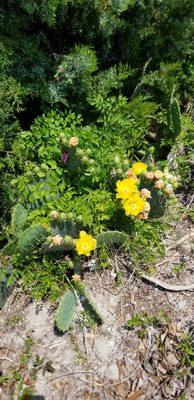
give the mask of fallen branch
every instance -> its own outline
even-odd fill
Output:
[[[141,274],[141,279],[143,279],[149,282],[166,290],[171,291],[194,291],[194,283],[187,285],[177,285],[169,284],[156,278],[150,276],[145,274]]]

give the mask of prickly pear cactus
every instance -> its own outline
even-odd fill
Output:
[[[177,99],[174,95],[175,88],[173,88],[171,95],[169,108],[167,111],[167,113],[168,127],[173,129],[174,135],[175,137],[179,135],[181,131],[181,116],[179,104]]]
[[[34,250],[42,243],[43,243],[47,236],[47,230],[41,225],[32,225],[24,231],[23,232],[20,236],[18,240],[17,247],[18,251],[23,255],[27,255],[31,253]]]
[[[159,190],[154,188],[154,189],[151,190],[152,197],[149,201],[151,208],[149,215],[150,218],[158,218],[162,217],[165,213],[166,209],[166,198],[163,192],[159,191]]]
[[[42,247],[44,251],[52,252],[69,251],[73,250],[74,248],[74,240],[77,236],[81,228],[80,225],[70,220],[63,221],[57,220],[58,221],[53,221],[51,224],[51,235],[52,237],[58,235],[59,235],[64,238],[63,239],[62,243],[59,245],[54,245],[50,246],[50,241],[48,240],[44,243]]]
[[[102,325],[103,323],[103,318],[99,311],[97,309],[95,305],[87,293],[84,286],[82,282],[76,282],[75,284],[76,290],[80,300],[80,302],[84,310],[94,322],[94,323],[98,325]]]
[[[63,333],[69,329],[74,319],[76,313],[77,303],[75,295],[73,291],[72,290],[68,290],[63,297],[60,302],[56,315],[56,324],[58,329]]]
[[[178,136],[180,134],[181,130],[181,117],[180,110],[179,106],[178,101],[177,99],[174,99],[171,105],[171,113],[173,128],[175,136]]]
[[[102,244],[109,245],[120,244],[124,243],[127,239],[128,237],[126,233],[118,231],[106,231],[108,232],[103,232],[98,235],[97,242],[99,245]]]
[[[28,214],[27,210],[20,204],[17,204],[13,209],[11,223],[11,228],[13,232],[14,235],[17,236],[21,233],[21,231],[24,227],[25,226]]]

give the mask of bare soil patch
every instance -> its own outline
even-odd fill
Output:
[[[0,316],[1,336],[0,349],[1,375],[9,378],[0,387],[0,396],[1,400],[18,399],[18,388],[22,380],[23,387],[33,387],[34,399],[47,400],[70,400],[81,399],[85,400],[138,399],[142,400],[181,399],[194,399],[194,377],[191,373],[179,373],[182,369],[182,354],[179,349],[180,340],[183,331],[191,332],[193,328],[194,306],[194,292],[174,292],[163,290],[147,282],[135,277],[131,268],[126,269],[127,260],[117,253],[118,266],[121,273],[121,284],[116,288],[114,278],[114,267],[102,272],[85,273],[85,282],[88,291],[104,318],[104,324],[100,327],[93,328],[84,326],[78,315],[73,327],[68,333],[61,335],[54,330],[54,306],[43,302],[37,304],[31,301],[22,291],[21,287],[16,287],[2,310]],[[156,274],[157,278],[176,285],[194,283],[194,268],[191,237],[180,243],[180,239],[192,231],[191,223],[185,219],[175,225],[173,232],[164,238],[167,250],[165,258],[157,263]],[[128,329],[126,322],[136,314],[143,313],[148,316],[159,315],[161,310],[169,320],[158,325],[149,325]]]

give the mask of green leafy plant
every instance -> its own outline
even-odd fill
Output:
[[[129,328],[141,327],[145,327],[149,325],[157,326],[161,326],[159,325],[169,323],[169,317],[166,315],[161,311],[158,315],[149,315],[145,313],[141,313],[133,315],[131,319],[127,321],[127,324]]]

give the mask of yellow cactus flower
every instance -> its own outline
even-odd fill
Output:
[[[145,201],[137,194],[132,194],[125,202],[123,199],[122,203],[125,210],[125,214],[128,216],[131,215],[136,216],[141,213],[144,209],[145,205]]]
[[[132,170],[135,175],[139,175],[145,172],[146,172],[147,166],[148,168],[147,164],[141,162],[137,162],[133,164],[131,168]]]
[[[76,245],[76,250],[79,255],[84,255],[89,256],[92,250],[94,250],[96,247],[96,241],[92,236],[88,234],[84,231],[80,231],[80,238],[75,241]]]
[[[132,178],[125,178],[125,179],[117,181],[116,185],[117,187],[116,192],[117,190],[117,194],[116,197],[122,199],[126,199],[133,193],[137,192],[137,183],[136,179]]]

